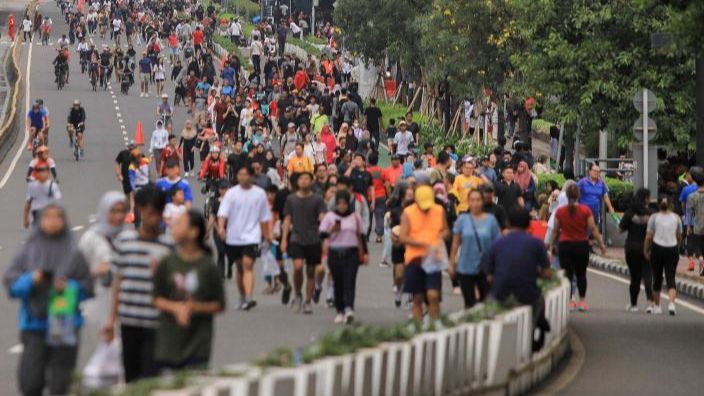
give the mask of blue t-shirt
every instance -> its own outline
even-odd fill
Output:
[[[461,247],[457,263],[457,272],[466,275],[474,275],[479,273],[481,261],[482,253],[488,251],[493,242],[500,234],[498,223],[493,215],[488,214],[482,219],[475,219],[468,213],[462,213],[453,225],[453,234],[461,236]],[[481,243],[481,248],[477,245]],[[478,234],[478,242],[476,235]]]
[[[45,112],[41,111],[35,112],[31,110],[27,113],[27,117],[30,119],[31,125],[31,127],[33,127],[37,129],[37,130],[42,129],[44,125],[44,121],[43,119],[45,115]]]
[[[694,224],[693,220],[690,215],[689,209],[686,205],[688,197],[697,190],[699,186],[695,184],[690,184],[683,188],[680,194],[679,198],[679,202],[685,204],[685,218],[684,225],[689,226]]]
[[[580,194],[579,203],[588,206],[591,210],[596,222],[599,223],[601,210],[601,201],[604,196],[608,194],[608,188],[602,179],[598,179],[596,183],[591,182],[587,176],[578,182],[578,186],[580,189]]]
[[[234,85],[234,81],[235,69],[229,66],[225,68],[224,68],[222,72],[222,77],[227,83],[227,85]]]
[[[497,240],[486,254],[485,259],[485,269],[487,273],[493,275],[492,285],[489,293],[492,297],[502,301],[512,295],[522,304],[531,304],[537,300],[541,293],[537,285],[537,278],[540,270],[549,267],[546,247],[542,241],[525,232],[519,231],[513,231]]]
[[[184,179],[180,179],[175,183],[170,182],[165,176],[164,178],[158,179],[155,184],[157,188],[158,188],[167,194],[166,203],[169,203],[173,200],[170,193],[173,186],[177,184],[178,188],[184,191],[184,196],[185,202],[193,202],[192,192],[189,183]]]
[[[152,73],[151,72],[151,60],[148,58],[143,58],[137,63],[139,64],[140,72],[146,74]]]

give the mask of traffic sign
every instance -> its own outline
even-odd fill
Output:
[[[643,142],[643,115],[639,119],[634,122],[633,127],[634,133],[636,138],[639,142]],[[648,141],[649,141],[655,138],[657,127],[656,123],[653,119],[649,118],[647,119],[648,127]]]
[[[639,89],[635,94],[633,98],[633,104],[636,110],[641,114],[643,110],[643,91]],[[656,97],[654,93],[648,89],[645,89],[647,97],[647,110],[650,114],[656,107]]]

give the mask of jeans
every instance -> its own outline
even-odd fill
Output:
[[[465,309],[471,308],[479,301],[483,301],[485,299],[488,289],[488,285],[486,277],[484,273],[480,272],[477,274],[472,275],[466,274],[456,274],[457,281],[462,292],[464,300],[464,305]],[[476,297],[476,290],[479,290],[479,300]]]
[[[252,55],[252,56],[251,60],[254,68],[254,72],[256,76],[260,77],[261,75],[261,59],[260,55]]]
[[[382,237],[384,234],[384,217],[386,210],[386,200],[385,196],[380,198],[375,198],[375,207],[373,215],[375,219],[375,232],[378,237]]]
[[[124,368],[125,380],[128,383],[141,379],[153,377],[157,376],[159,369],[154,359],[156,335],[156,329],[123,325],[121,326],[122,356],[123,364]]]
[[[663,272],[664,271],[668,290],[669,289],[676,289],[675,278],[676,269],[679,259],[678,246],[670,247],[664,247],[654,243],[652,246],[651,261],[653,272],[653,292],[658,293],[662,290]]]
[[[37,331],[23,331],[20,336],[24,348],[18,366],[18,379],[20,392],[24,395],[31,396],[42,396],[46,384],[50,394],[55,395],[68,394],[72,379],[72,375],[76,365],[78,352],[78,346],[71,346],[51,347],[46,344],[46,333]]]
[[[339,248],[341,249],[329,248],[328,263],[332,276],[334,284],[334,293],[335,307],[338,313],[344,313],[345,309],[354,309],[356,281],[359,264],[358,250],[355,246],[354,248]]]
[[[586,271],[588,263],[590,249],[588,241],[579,242],[563,241],[560,243],[558,252],[560,264],[565,271],[566,278],[571,280],[576,275],[578,289],[580,298],[586,297],[587,285]]]
[[[645,257],[643,251],[643,243],[638,244],[627,244],[625,248],[625,258],[629,269],[630,277],[630,284],[629,288],[630,296],[630,302],[632,306],[636,306],[642,280],[645,288],[646,296],[649,301],[653,301],[652,278],[652,270],[651,263]]]

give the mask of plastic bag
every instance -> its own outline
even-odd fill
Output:
[[[449,267],[449,261],[446,249],[444,243],[440,243],[436,245],[429,248],[427,255],[423,259],[421,265],[423,270],[428,274],[436,273],[447,270]]]
[[[274,277],[280,275],[280,269],[278,264],[274,255],[271,251],[271,249],[265,249],[262,254],[260,258],[262,263],[262,270],[264,277]]]
[[[118,338],[114,338],[112,342],[108,343],[100,341],[83,370],[83,386],[92,389],[106,388],[117,384],[123,375],[123,368],[121,354],[121,344]]]

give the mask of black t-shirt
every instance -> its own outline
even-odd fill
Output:
[[[234,183],[236,180],[236,174],[242,167],[246,165],[247,161],[247,155],[244,153],[237,154],[232,152],[227,158],[227,164],[230,170],[230,173],[235,180],[230,181]]]
[[[522,192],[519,186],[514,182],[508,184],[502,181],[496,184],[496,190],[498,201],[498,205],[503,207],[505,211],[506,210],[510,209],[518,204],[518,198],[522,196]]]
[[[289,188],[283,188],[277,192],[274,199],[274,203],[272,209],[273,212],[278,213],[280,217],[283,217],[282,213],[283,214],[285,203],[290,192]]]
[[[645,206],[635,209],[631,209],[627,210],[624,215],[619,224],[619,228],[623,231],[628,232],[626,240],[626,245],[631,246],[642,246],[645,240],[647,229],[647,225],[649,217],[652,213],[651,209]]]
[[[322,197],[312,193],[308,196],[302,197],[296,193],[288,196],[285,203],[283,212],[284,216],[291,216],[291,225],[292,223],[290,242],[306,246],[312,245],[320,243],[320,238],[318,230],[320,215],[326,212],[327,208]]]
[[[382,112],[378,107],[374,106],[369,106],[364,112],[366,119],[367,128],[372,132],[378,132],[380,128],[380,122],[379,122],[382,117]]]
[[[350,179],[352,186],[352,191],[356,193],[361,194],[366,198],[369,187],[372,182],[372,175],[367,171],[356,168],[351,171]]]
[[[507,226],[507,217],[505,209],[501,206],[494,203],[485,203],[483,206],[483,211],[486,213],[493,214],[496,219],[500,229],[504,230]]]
[[[555,139],[559,139],[560,129],[556,126],[554,125],[550,127],[550,137]]]
[[[416,122],[412,122],[408,124],[407,129],[408,130],[411,132],[412,132],[414,139],[416,138],[416,133],[417,135],[420,131],[420,128],[418,124]]]
[[[115,160],[120,166],[120,171],[123,178],[128,179],[129,177],[129,164],[130,166],[132,156],[129,150],[126,149],[119,152]]]

